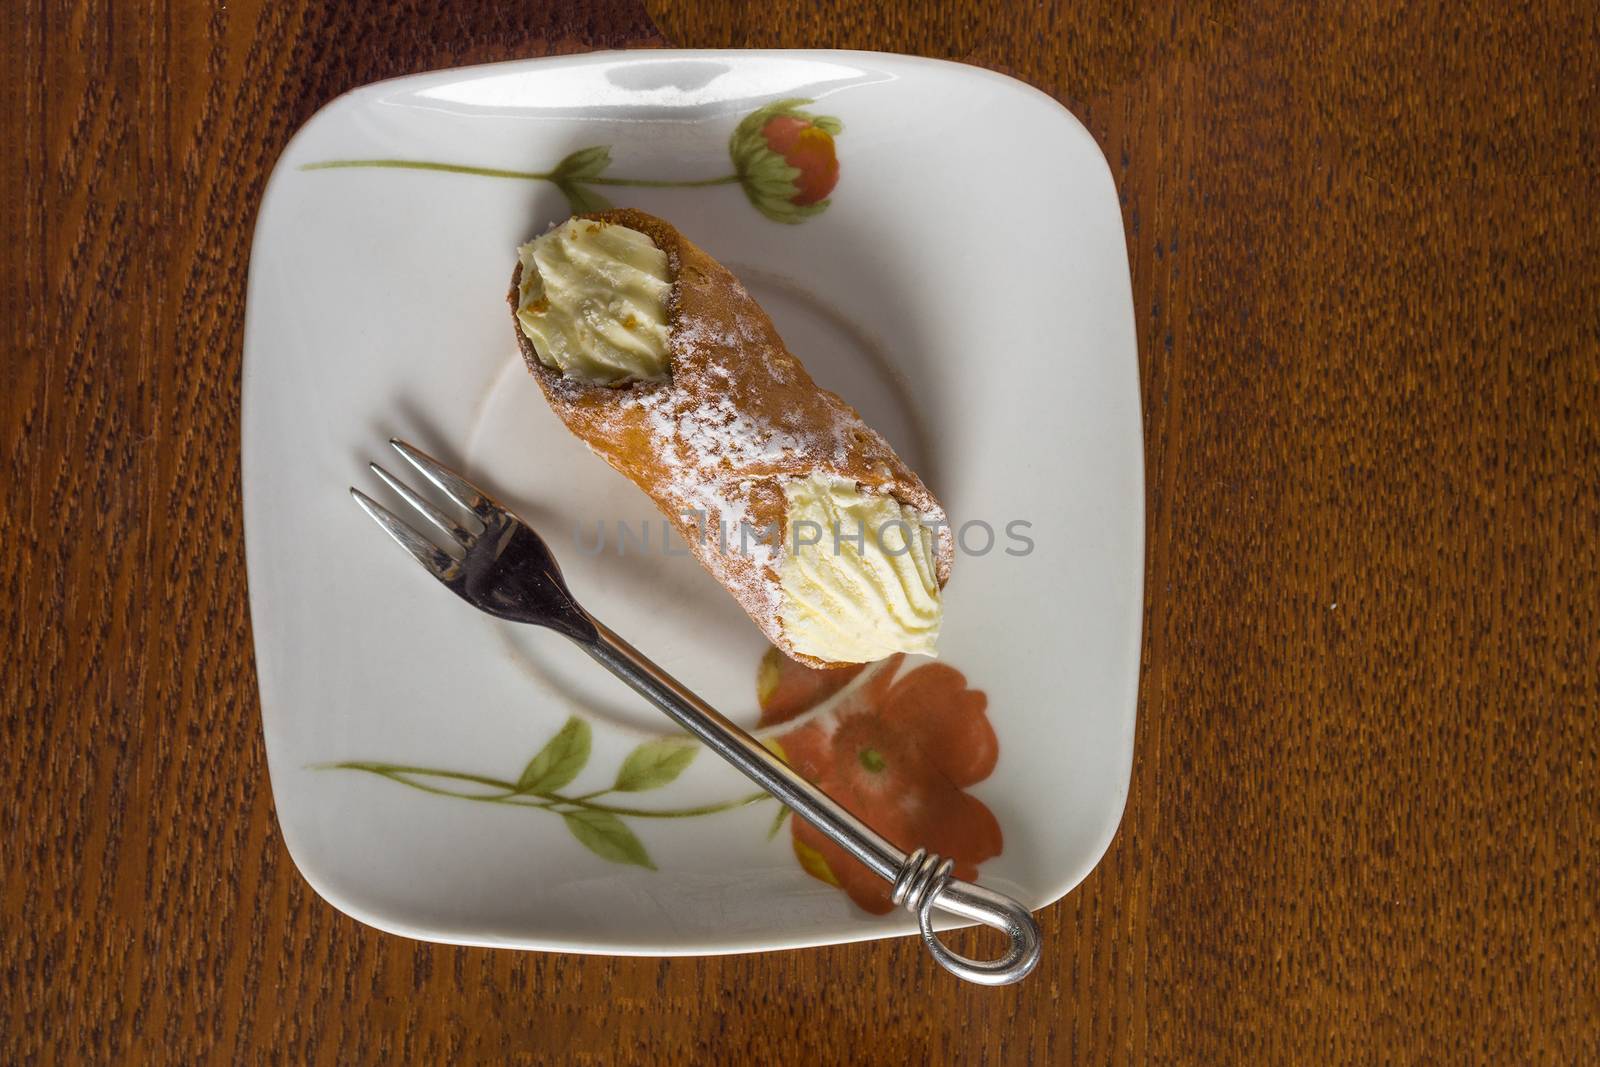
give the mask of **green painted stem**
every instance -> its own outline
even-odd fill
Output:
[[[431,794],[485,802],[500,802],[514,793],[484,794],[470,794],[433,786],[406,778],[397,773],[378,771],[370,771],[373,773],[403,785]]]
[[[303,165],[302,170],[369,168],[409,169],[522,180],[556,181],[556,177],[550,172],[521,171],[436,162],[396,159],[355,159],[317,162]],[[664,180],[598,177],[568,180],[573,184],[661,188],[694,188],[738,183],[740,179],[737,173],[714,178],[693,180]]]
[[[564,799],[540,803],[528,803],[512,798],[473,798],[506,805],[547,809],[553,809],[566,805],[623,816],[643,818],[678,818],[714,814],[732,810],[768,799],[770,795],[762,792],[732,800],[690,808],[657,810],[588,803],[580,803]]]
[[[592,799],[614,791],[602,790],[574,797],[559,794],[519,791],[514,783],[484,776],[414,766],[354,761],[317,765],[316,769],[339,769],[363,771],[427,793],[474,801],[549,810],[559,813],[561,808],[581,809],[637,818],[680,818],[719,813],[768,799],[768,794],[761,792],[728,801],[688,808],[658,810],[594,803]],[[465,782],[498,790],[494,793],[470,793],[435,786],[413,780],[414,776]]]
[[[445,771],[432,768],[363,761],[343,761],[325,764],[315,765],[313,769],[335,769],[358,770],[381,775],[400,774],[421,775],[482,785],[508,793],[517,793],[516,783],[473,774]]]
[[[374,168],[410,169],[525,180],[553,180],[549,173],[511,170],[434,162],[393,159],[354,159],[328,161],[306,164],[299,168],[306,171],[327,169]]]
[[[692,180],[661,180],[595,177],[581,180],[578,184],[661,188],[690,188],[705,187],[738,183],[740,179],[737,173],[715,178]]]

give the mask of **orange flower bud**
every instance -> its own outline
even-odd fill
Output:
[[[797,223],[824,210],[840,174],[834,139],[843,129],[837,118],[813,115],[798,108],[810,100],[794,99],[770,104],[744,117],[730,140],[730,154],[747,197],[761,213],[778,222]]]

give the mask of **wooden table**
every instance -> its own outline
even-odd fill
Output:
[[[4,189],[0,721],[0,1062],[972,1062],[1600,1062],[1600,178],[1600,19],[1593,4],[1464,5],[1036,4],[835,0],[762,5],[597,0],[572,6],[413,0],[395,7],[301,0],[67,5],[39,1],[0,12]],[[1138,321],[1148,463],[1148,593],[1136,763],[1121,834],[1084,886],[1042,916],[1050,953],[1034,979],[1006,991],[963,987],[938,973],[912,941],[739,958],[665,961],[487,952],[414,944],[361,927],[317,899],[279,842],[263,757],[238,513],[241,281],[264,177],[296,126],[337,93],[371,80],[446,66],[585,49],[664,45],[845,46],[959,58],[1026,78],[1068,104],[1101,142],[1122,194]]]

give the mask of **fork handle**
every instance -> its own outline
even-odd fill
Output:
[[[951,877],[953,863],[919,848],[907,855],[787,765],[763,745],[590,615],[595,637],[569,635],[596,660],[719,755],[893,886],[892,900],[915,914],[926,948],[942,966],[965,980],[986,985],[1007,985],[1023,979],[1038,962],[1041,948],[1040,930],[1029,911],[1016,900],[981,886]],[[976,961],[952,952],[935,936],[931,915],[935,908],[1003,931],[1010,941],[1007,951],[996,960]]]

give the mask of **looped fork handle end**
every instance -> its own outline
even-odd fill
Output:
[[[939,964],[958,977],[979,984],[995,986],[1017,983],[1031,972],[1040,958],[1042,938],[1035,919],[1025,907],[1010,897],[971,883],[949,877],[954,862],[929,854],[920,848],[908,855],[893,886],[892,901],[905,906],[917,916],[921,935],[927,949]],[[992,961],[974,960],[951,951],[938,937],[932,926],[932,913],[937,908],[981,923],[1004,933],[1009,941],[1006,953]]]

